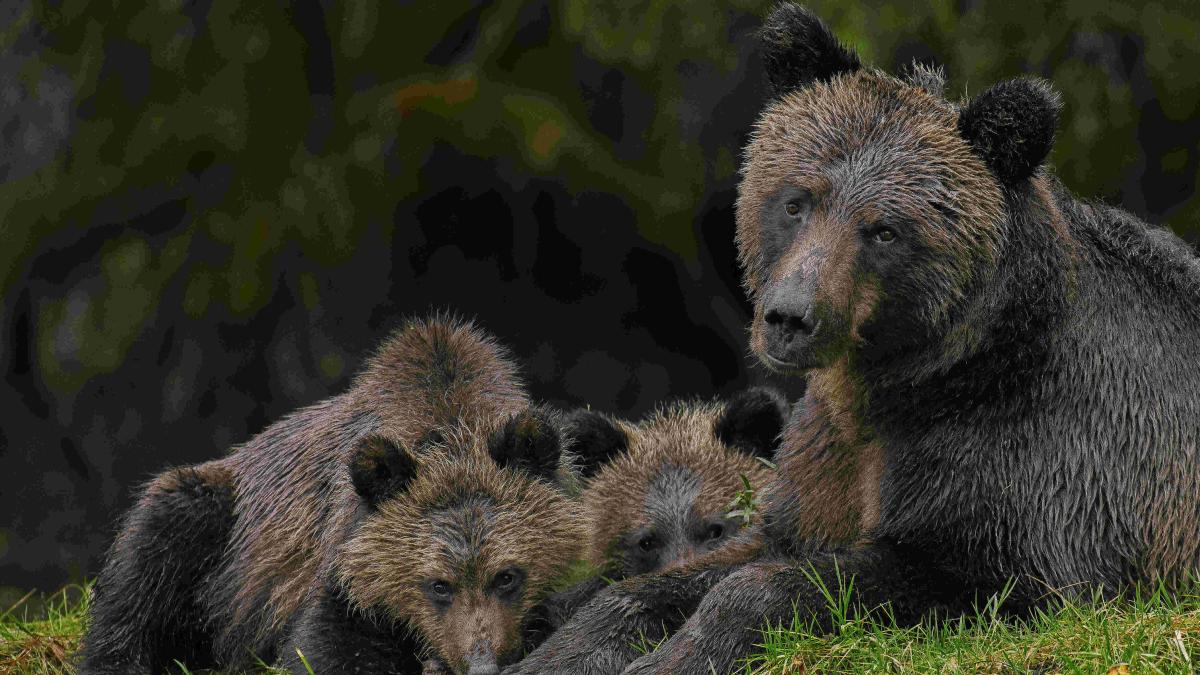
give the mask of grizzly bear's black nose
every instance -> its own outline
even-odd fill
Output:
[[[773,308],[767,311],[764,318],[769,328],[774,331],[781,331],[786,334],[788,339],[798,333],[803,334],[811,334],[814,328],[812,316],[811,305],[801,311],[789,312],[779,308]]]
[[[786,364],[799,365],[801,361],[806,360],[808,343],[818,326],[813,306],[806,292],[794,292],[800,289],[791,288],[774,293],[766,303],[763,320],[766,353],[773,359]]]

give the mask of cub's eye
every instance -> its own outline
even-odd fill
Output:
[[[794,217],[798,215],[802,211],[800,206],[797,202],[792,201],[785,203],[785,211],[788,216]]]
[[[723,537],[725,530],[724,525],[720,523],[711,523],[707,529],[707,541],[716,541]]]
[[[521,590],[525,576],[524,571],[516,567],[510,567],[499,572],[494,576],[490,584],[490,591],[496,594],[502,598],[510,598],[516,596]]]
[[[510,587],[516,582],[516,576],[510,572],[500,572],[495,578],[494,582],[495,588],[503,590]]]
[[[639,548],[643,551],[649,551],[654,548],[656,543],[654,538],[652,535],[648,535],[639,540],[638,544]]]
[[[433,594],[441,598],[449,597],[452,593],[452,589],[449,583],[443,580],[439,580],[434,582],[429,586]]]
[[[886,227],[880,227],[874,233],[873,238],[876,242],[883,243],[889,243],[895,240],[897,235],[894,230]]]

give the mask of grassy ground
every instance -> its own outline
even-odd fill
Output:
[[[1024,621],[1005,620],[998,615],[995,599],[970,618],[908,628],[898,627],[885,610],[862,619],[848,613],[850,591],[824,592],[838,628],[833,635],[814,636],[804,620],[794,619],[792,625],[766,631],[762,652],[747,665],[746,673],[1039,673],[1104,673],[1108,675],[1200,672],[1200,586],[1176,595],[1159,590],[1122,601],[1063,602]]]
[[[867,619],[849,617],[845,608],[849,606],[845,591],[828,594],[839,628],[834,635],[814,637],[798,619],[792,626],[767,631],[763,652],[746,665],[746,673],[840,673],[844,672],[955,673],[1200,673],[1200,588],[1180,594],[1155,593],[1127,602],[1068,603],[1023,622],[1004,621],[996,616],[994,604],[983,608],[969,620],[912,628],[898,628],[883,611]],[[78,644],[86,612],[86,590],[73,586],[48,597],[31,596],[0,614],[0,673],[71,673],[71,657]]]
[[[89,593],[89,587],[70,586],[52,595],[40,596],[31,593],[0,614],[0,674],[16,673],[33,675],[50,674],[57,675],[74,673],[73,656],[78,647],[84,627]],[[282,675],[283,671],[264,667],[254,672],[264,675]]]
[[[51,596],[39,597],[29,594],[0,614],[0,673],[72,673],[71,658],[77,648],[84,624],[87,590],[73,585]]]

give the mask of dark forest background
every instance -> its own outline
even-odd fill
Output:
[[[474,318],[512,347],[536,398],[638,417],[666,397],[727,394],[767,376],[746,354],[747,308],[731,243],[739,150],[766,95],[752,39],[768,2],[692,0],[505,2],[217,2],[169,0],[98,9],[98,2],[10,0],[0,4],[0,365],[0,597],[95,575],[117,522],[141,481],[167,466],[212,458],[292,410],[343,390],[373,346],[406,316],[447,307]],[[1196,185],[1200,154],[1200,4],[1073,1],[1038,4],[959,1],[858,3],[816,0],[810,4],[871,62],[893,70],[915,60],[945,64],[954,96],[977,93],[999,79],[1030,72],[1050,79],[1064,93],[1065,114],[1051,164],[1078,193],[1116,203],[1195,242],[1200,230]]]

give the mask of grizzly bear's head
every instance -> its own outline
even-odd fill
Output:
[[[766,388],[752,388],[727,402],[679,402],[664,408],[634,426],[591,411],[578,411],[567,421],[571,451],[581,460],[587,481],[581,496],[589,562],[602,570],[625,576],[665,571],[685,565],[736,540],[746,524],[759,520],[753,505],[734,498],[750,500],[769,482],[774,472],[763,460],[772,461],[790,408],[780,394]],[[756,493],[745,493],[747,482]]]
[[[768,78],[776,96],[760,116],[747,149],[737,203],[737,241],[746,286],[754,301],[751,348],[769,366],[782,371],[806,371],[849,359],[905,364],[915,378],[979,350],[995,298],[976,291],[994,282],[1005,239],[1011,196],[1029,188],[1052,144],[1059,106],[1057,95],[1043,82],[1024,78],[1003,83],[960,105],[943,99],[941,73],[918,67],[903,80],[866,67],[807,9],[784,4],[772,13],[761,33]]]
[[[576,505],[557,484],[560,442],[553,420],[532,409],[515,416],[489,436],[467,428],[442,429],[435,440],[446,452],[411,452],[380,436],[365,437],[350,465],[350,478],[363,503],[364,518],[339,553],[336,573],[355,605],[407,624],[425,640],[434,655],[456,672],[489,672],[520,657],[530,609],[543,598],[567,567],[580,558],[583,539]]]

